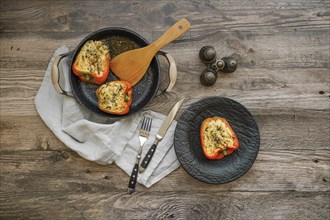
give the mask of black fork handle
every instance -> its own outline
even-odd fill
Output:
[[[131,194],[134,192],[135,192],[135,188],[137,180],[138,172],[139,163],[138,162],[136,163],[135,164],[131,174],[128,186],[128,193]]]
[[[131,194],[136,191],[135,190],[135,189],[137,181],[139,165],[140,160],[141,156],[142,150],[143,145],[140,145],[136,159],[136,161],[132,171],[131,174],[128,186],[128,193]]]
[[[142,148],[146,140],[144,141],[140,139],[140,145],[138,149],[136,160],[135,164],[131,173],[131,174],[128,186],[128,193],[131,194],[134,192],[135,192],[135,186],[136,186],[139,169],[139,164],[141,157],[142,152]],[[152,123],[152,118],[150,117],[144,117],[142,123],[140,133],[140,137],[148,138]]]

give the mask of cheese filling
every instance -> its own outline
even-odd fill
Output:
[[[223,121],[219,120],[212,120],[212,121],[208,123],[207,127],[205,129],[205,133],[204,138],[205,148],[208,154],[213,154],[215,150],[220,149],[218,148],[225,150],[227,145],[228,146],[233,146],[234,142],[232,134],[230,129],[229,128]]]
[[[85,67],[86,67],[86,71],[90,72],[91,73],[97,73],[98,75],[102,74],[105,70],[104,69],[105,65],[104,64],[106,61],[106,56],[108,52],[108,48],[100,41],[95,41],[91,40],[87,42],[86,42],[83,47],[79,53],[78,57],[82,58],[78,60],[78,66]]]
[[[125,107],[121,104],[119,103],[127,102],[127,94],[124,94],[124,90],[125,91],[122,85],[121,84],[117,84],[111,83],[113,84],[105,84],[101,91],[100,90],[100,95],[99,97],[101,102],[104,107],[105,105],[107,109],[118,110],[124,110]]]

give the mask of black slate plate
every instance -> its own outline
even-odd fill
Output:
[[[179,161],[183,167],[190,175],[199,180],[207,183],[218,184],[226,183],[234,180],[245,174],[251,167],[256,159],[259,150],[260,140],[258,126],[250,112],[241,104],[231,99],[222,97],[211,97],[200,100],[194,103],[183,112],[177,124],[174,137],[174,148]],[[239,149],[219,160],[210,160],[205,157],[201,147],[200,134],[200,127],[204,119],[214,116],[222,117],[227,120],[233,129],[237,136],[240,144]]]

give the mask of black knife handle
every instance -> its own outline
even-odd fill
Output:
[[[156,148],[158,144],[158,141],[156,141],[151,147],[145,156],[140,166],[139,172],[142,173],[143,173],[149,164],[153,156],[155,151],[156,151]]]
[[[138,162],[136,163],[135,164],[131,174],[128,186],[128,193],[131,194],[134,192],[135,192],[135,188],[137,180],[138,172],[139,163]]]

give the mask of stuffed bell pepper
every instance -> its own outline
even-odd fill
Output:
[[[105,82],[109,73],[110,55],[109,51],[106,45],[102,41],[98,41],[88,40],[83,46],[76,57],[74,64],[73,62],[72,70],[81,80],[85,82],[99,85]]]
[[[200,136],[202,145],[203,152],[207,158],[213,160],[217,160],[222,158],[227,155],[231,154],[235,150],[237,150],[239,146],[239,142],[237,137],[233,130],[229,124],[226,119],[218,117],[211,117],[213,118],[208,118],[204,120],[201,126],[200,132]]]
[[[107,113],[119,115],[127,114],[129,112],[131,104],[132,104],[132,88],[131,84],[125,81],[112,81],[104,84],[99,87],[96,91],[96,95],[98,99],[98,105],[99,109]]]

